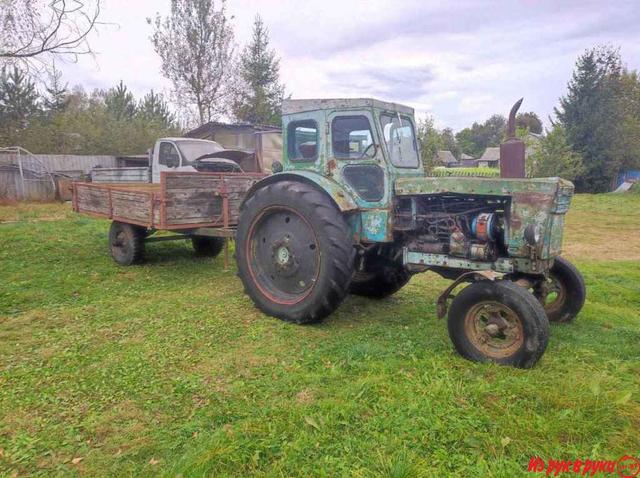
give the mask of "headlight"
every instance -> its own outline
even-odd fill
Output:
[[[533,224],[529,224],[525,229],[524,234],[524,238],[527,243],[532,246],[537,245],[540,239],[540,226]]]

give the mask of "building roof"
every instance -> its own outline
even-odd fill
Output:
[[[472,156],[465,153],[462,153],[460,157],[460,159],[461,161],[466,160],[472,160],[476,159]]]
[[[297,99],[293,100],[289,99],[283,100],[282,110],[284,114],[291,114],[317,110],[332,109],[367,108],[378,108],[402,113],[412,115],[414,114],[414,109],[410,107],[395,103],[387,102],[370,98],[345,98],[341,99]]]
[[[456,164],[458,162],[457,161],[455,157],[450,151],[446,150],[439,150],[436,157],[438,161],[446,165],[452,164]]]
[[[500,159],[500,148],[498,147],[489,147],[487,148],[486,148],[483,154],[479,159],[485,161],[499,161]]]
[[[281,128],[278,126],[261,124],[241,123],[227,123],[215,121],[211,121],[200,126],[186,133],[185,137],[199,137],[203,134],[212,131],[229,130],[235,131],[241,133],[261,132],[270,131],[275,131],[280,132]]]

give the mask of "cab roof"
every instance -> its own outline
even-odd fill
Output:
[[[287,99],[283,100],[282,110],[284,114],[292,114],[320,110],[333,110],[363,108],[377,108],[385,110],[395,111],[410,115],[414,115],[414,109],[410,107],[395,103],[383,101],[371,98],[347,98],[345,99]]]

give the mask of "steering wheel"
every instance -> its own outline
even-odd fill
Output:
[[[373,146],[374,150],[374,156],[375,154],[376,143],[373,142],[367,146],[358,159],[364,159],[364,158],[369,156],[368,153],[369,151]]]

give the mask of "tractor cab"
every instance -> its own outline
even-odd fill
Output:
[[[393,184],[396,178],[423,176],[423,169],[415,129],[414,110],[407,106],[371,99],[325,99],[321,100],[285,100],[283,104],[283,132],[284,138],[283,171],[302,172],[327,178],[344,188],[353,198],[360,210],[388,208],[391,200]]]

